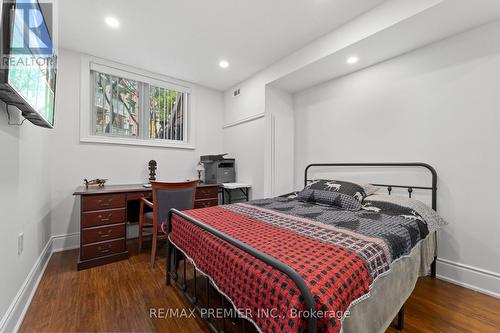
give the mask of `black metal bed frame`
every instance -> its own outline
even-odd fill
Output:
[[[305,307],[310,313],[314,313],[316,306],[313,296],[302,277],[295,270],[278,260],[193,218],[173,208],[170,212],[167,227],[167,235],[171,230],[171,218],[174,214],[185,219],[200,228],[236,247],[262,261],[285,274],[296,284],[304,300]],[[310,168],[317,167],[419,167],[428,169],[431,173],[432,177],[432,186],[426,186],[400,185],[388,184],[372,184],[381,187],[386,187],[390,196],[392,188],[407,188],[410,199],[414,189],[423,190],[430,190],[432,194],[432,209],[436,210],[437,206],[437,174],[434,168],[428,164],[419,162],[413,163],[324,163],[310,164],[305,168],[304,175],[304,186],[312,179],[308,179],[308,172]],[[210,330],[215,333],[223,333],[225,330],[225,318],[222,316],[222,330],[218,330],[215,324],[210,321],[210,317],[203,316],[201,309],[198,305],[198,300],[196,289],[196,268],[193,268],[194,280],[194,295],[190,295],[187,291],[186,270],[186,260],[183,260],[183,279],[182,283],[177,282],[179,277],[177,271],[179,263],[178,256],[179,251],[172,243],[168,237],[168,244],[167,248],[166,281],[167,286],[171,284],[171,278],[181,290],[187,298],[195,307],[198,312],[206,322]],[[307,318],[308,333],[313,333],[317,332],[317,319],[312,315]],[[398,313],[397,326],[399,330],[403,330],[404,320],[404,304]],[[210,279],[206,276],[207,308],[209,307]],[[436,278],[436,258],[435,256],[431,266],[431,276]],[[221,298],[222,304],[226,304],[226,298],[221,293]]]

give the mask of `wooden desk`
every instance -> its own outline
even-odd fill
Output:
[[[80,255],[78,263],[78,270],[89,268],[128,258],[128,253],[126,241],[126,229],[129,213],[129,202],[137,201],[144,197],[151,197],[151,188],[144,188],[141,183],[136,185],[110,185],[102,187],[80,187],[72,194],[80,196],[81,204],[80,239]],[[204,208],[218,205],[218,198],[219,184],[200,184],[197,189],[195,200],[195,208]]]

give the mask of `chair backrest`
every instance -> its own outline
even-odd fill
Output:
[[[183,210],[193,209],[194,205],[195,195],[198,181],[193,181],[176,183],[172,183],[152,182],[152,189],[154,209],[154,216],[156,219],[156,223],[161,223],[167,219],[170,209],[174,208],[182,211]]]

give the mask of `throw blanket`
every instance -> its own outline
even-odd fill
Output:
[[[342,320],[350,305],[369,296],[370,287],[376,278],[390,269],[391,262],[403,255],[408,254],[416,243],[427,236],[429,232],[423,219],[416,213],[398,205],[371,203],[365,210],[349,211],[302,202],[288,198],[273,198],[253,201],[247,204],[235,204],[188,211],[184,213],[279,260],[294,269],[304,280],[315,298],[318,322],[318,332],[340,332]],[[227,296],[238,309],[243,309],[244,314],[261,332],[301,332],[306,330],[306,317],[312,314],[305,313],[300,292],[293,282],[284,274],[241,250],[202,230],[183,218],[173,214],[170,241],[193,262],[200,271],[209,276],[220,291]]]

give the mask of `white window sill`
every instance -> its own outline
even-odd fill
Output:
[[[136,138],[137,139],[127,138],[120,138],[100,136],[86,136],[80,138],[80,142],[89,143],[117,144],[122,145],[127,145],[144,146],[165,148],[188,149],[195,149],[194,145],[190,143],[185,143],[169,141],[161,140],[147,140]]]

